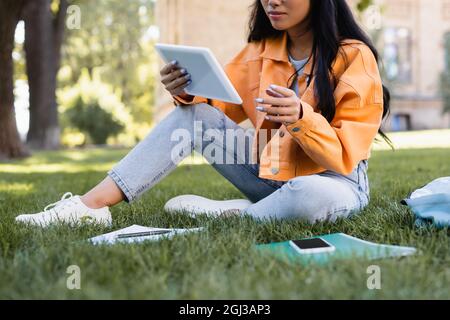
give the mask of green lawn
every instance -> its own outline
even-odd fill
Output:
[[[371,203],[359,216],[332,224],[324,223],[311,226],[297,221],[261,223],[247,218],[195,219],[180,215],[171,215],[161,211],[166,200],[179,194],[192,193],[218,199],[241,197],[241,193],[207,165],[187,161],[166,179],[133,205],[122,204],[112,209],[114,224],[112,228],[92,227],[73,229],[62,226],[44,230],[14,224],[14,216],[40,210],[46,205],[59,199],[64,192],[82,193],[104,177],[107,170],[125,154],[127,150],[109,150],[67,151],[39,153],[26,160],[0,164],[0,298],[68,298],[225,299],[237,298],[250,299],[318,299],[359,298],[363,299],[450,298],[450,240],[448,230],[418,229],[413,227],[414,218],[410,211],[398,202],[412,190],[438,177],[450,175],[450,148],[385,151],[373,151],[369,164]],[[420,254],[412,257],[375,261],[355,260],[335,263],[325,266],[300,266],[259,255],[252,250],[254,244],[318,235],[333,232],[342,232],[371,241],[418,247]],[[156,243],[94,247],[80,240],[132,224],[165,227],[189,227],[206,226],[206,232]],[[81,269],[81,290],[67,290],[66,285],[66,267],[77,264]],[[381,267],[381,290],[368,290],[366,268],[374,263]]]

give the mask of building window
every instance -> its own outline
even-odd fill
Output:
[[[412,130],[411,118],[410,114],[402,113],[397,113],[399,114],[395,114],[392,116],[391,129],[393,131],[408,131]]]
[[[383,58],[386,71],[385,75],[388,81],[391,81],[397,83],[410,83],[412,79],[411,35],[410,29],[401,27],[401,28],[390,27],[383,30],[383,41],[384,39]]]
[[[444,60],[445,58],[444,69],[440,78],[440,91],[443,101],[443,112],[450,112],[450,32],[447,32],[444,36]]]

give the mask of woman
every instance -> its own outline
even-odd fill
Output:
[[[258,0],[254,2],[249,27],[248,43],[224,69],[243,100],[242,106],[185,94],[184,88],[190,83],[189,73],[174,61],[161,69],[162,82],[173,97],[177,107],[142,141],[108,173],[106,179],[81,197],[66,193],[62,200],[49,206],[41,213],[16,217],[18,221],[44,225],[58,221],[85,221],[110,223],[111,216],[108,208],[122,201],[132,202],[173,170],[180,161],[195,149],[201,152],[214,167],[250,200],[214,201],[194,196],[183,196],[172,199],[164,206],[168,210],[190,209],[192,213],[229,214],[247,214],[257,218],[301,218],[313,222],[346,217],[364,208],[369,203],[369,188],[367,171],[371,145],[378,131],[388,140],[380,130],[382,120],[389,112],[389,94],[382,84],[378,67],[378,54],[371,42],[357,24],[345,0]],[[225,132],[243,130],[237,124],[249,118],[255,128],[252,142],[246,139],[238,145],[252,144],[251,153],[246,147],[229,150],[236,141],[236,137],[227,138]],[[202,132],[201,140],[180,144],[173,136],[175,131],[182,130],[192,137],[198,128]],[[212,152],[205,152],[212,146],[234,161],[218,163]],[[214,140],[205,133],[212,130],[216,134]],[[264,143],[259,140],[262,135],[268,142]]]

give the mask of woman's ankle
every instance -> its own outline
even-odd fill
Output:
[[[108,205],[103,202],[99,201],[96,199],[91,199],[93,198],[86,195],[80,196],[80,198],[82,203],[86,206],[91,209],[99,209],[108,206]]]
[[[80,197],[82,203],[86,205],[88,208],[95,209],[106,207],[111,207],[119,203],[125,199],[125,195],[122,191],[112,179],[108,176],[92,189]]]

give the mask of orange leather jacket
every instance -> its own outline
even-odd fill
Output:
[[[256,110],[257,103],[253,100],[259,97],[268,97],[265,91],[271,84],[287,87],[287,83],[291,75],[295,73],[295,67],[289,62],[287,47],[288,35],[285,31],[282,37],[249,43],[225,66],[225,71],[243,101],[241,105],[195,96],[192,101],[187,101],[178,96],[174,96],[175,105],[188,105],[202,103],[208,103],[220,109],[230,118],[237,123],[249,118],[255,128],[255,139],[261,129],[271,129],[277,132],[267,139],[268,143],[261,147],[259,143],[253,143],[253,157],[257,156],[260,167],[259,177],[281,181],[286,181],[294,177],[313,174],[329,170],[346,175],[351,173],[359,161],[370,158],[371,147],[382,121],[383,105],[383,94],[381,78],[376,60],[369,47],[357,40],[348,39],[341,42],[340,52],[331,66],[336,79],[334,94],[336,105],[335,118],[329,123],[317,108],[317,103],[314,93],[314,77],[307,88],[307,78],[312,76],[312,58],[305,66],[303,75],[298,78],[299,94],[303,110],[303,117],[296,122],[287,126],[265,120],[265,113]]]

